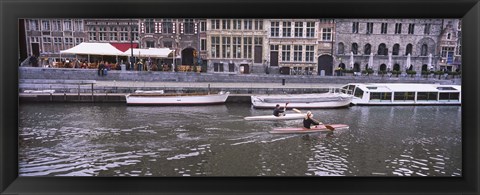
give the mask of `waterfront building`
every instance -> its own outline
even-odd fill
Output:
[[[148,18],[144,19],[140,19],[140,48],[169,48],[175,51],[171,59],[162,59],[160,63],[171,65],[172,63],[176,68],[177,70],[186,66],[201,65],[200,57],[199,55],[200,43],[199,22],[205,20],[186,18],[182,19],[162,18]],[[173,58],[175,58],[175,62],[173,62]]]
[[[60,56],[59,51],[73,47],[87,40],[88,38],[84,28],[84,19],[62,19],[40,18],[38,19],[27,19],[23,20],[25,36],[24,49],[29,56],[33,55],[38,57],[40,66],[48,65],[56,61],[60,60]]]
[[[439,39],[440,41],[439,48],[440,54],[439,69],[441,70],[454,71],[461,68],[461,20],[457,19],[443,19],[443,29]]]
[[[267,40],[267,30],[265,30],[265,20],[261,19],[207,19],[205,25],[200,28],[206,27],[205,39],[201,38],[202,42],[207,42],[201,49],[202,54],[207,54],[208,66],[208,72],[221,73],[250,74],[248,73],[265,73],[266,68]]]
[[[315,75],[327,72],[327,75],[331,75],[332,64],[331,47],[334,40],[333,36],[334,32],[333,20],[305,19],[267,19],[265,23],[268,31],[269,66],[273,68],[278,67],[280,74],[301,75]]]
[[[380,71],[395,70],[405,72],[409,69],[419,72],[428,69],[434,69],[438,70],[440,67],[439,62],[441,59],[439,47],[439,38],[443,30],[443,19],[336,19],[336,42],[333,47],[334,53],[334,64],[345,69],[352,69],[356,72],[372,68],[375,72]],[[409,57],[410,64],[406,64]],[[373,57],[373,64],[367,64],[372,61]]]

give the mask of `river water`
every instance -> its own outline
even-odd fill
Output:
[[[178,107],[173,106],[153,107],[134,107],[121,104],[105,104],[75,103],[71,104],[23,103],[19,106],[19,176],[455,176],[462,176],[461,106],[356,106],[339,109],[311,109],[316,118],[325,123],[335,123],[348,124],[351,128],[338,130],[333,133],[317,133],[305,135],[268,134],[273,127],[292,127],[301,126],[301,120],[279,121],[246,121],[242,118],[246,116],[272,114],[270,109],[254,109],[248,104],[229,104],[223,105]]]

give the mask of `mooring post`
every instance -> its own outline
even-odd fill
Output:
[[[94,102],[94,86],[93,88],[94,83],[91,83],[91,101]]]

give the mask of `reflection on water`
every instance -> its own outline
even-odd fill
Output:
[[[267,132],[275,127],[301,126],[301,120],[279,121],[243,121],[244,116],[271,114],[271,110],[251,108],[249,104],[234,104],[207,106],[169,107],[128,107],[122,104],[21,104],[19,114],[19,171],[21,176],[461,176],[462,171],[461,140],[461,106],[448,106],[352,107],[344,109],[321,109],[311,110],[319,120],[325,123],[341,123],[350,125],[350,129],[343,129],[330,133],[318,133],[306,135],[275,135]]]

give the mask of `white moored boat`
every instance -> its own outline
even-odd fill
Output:
[[[196,93],[174,94],[176,93],[165,93],[161,92],[157,93],[152,93],[143,91],[131,94],[126,94],[126,101],[128,105],[196,105],[213,104],[217,104],[224,103],[228,97],[230,93],[228,92],[219,92],[218,94]]]
[[[327,92],[329,93],[309,94],[296,94],[274,95],[259,95],[251,96],[251,102],[255,108],[274,108],[278,103],[282,106],[289,102],[288,107],[293,108],[329,108],[348,107],[351,101],[352,95],[347,94],[334,92]]]
[[[356,83],[351,83],[342,87],[342,92],[353,95],[352,104],[357,105],[461,105],[461,86],[459,85],[422,84],[398,83],[370,83],[366,84]]]
[[[287,113],[283,116],[278,116],[270,115],[256,116],[244,117],[245,120],[288,120],[301,119],[305,117],[306,115],[307,114],[299,113]]]

